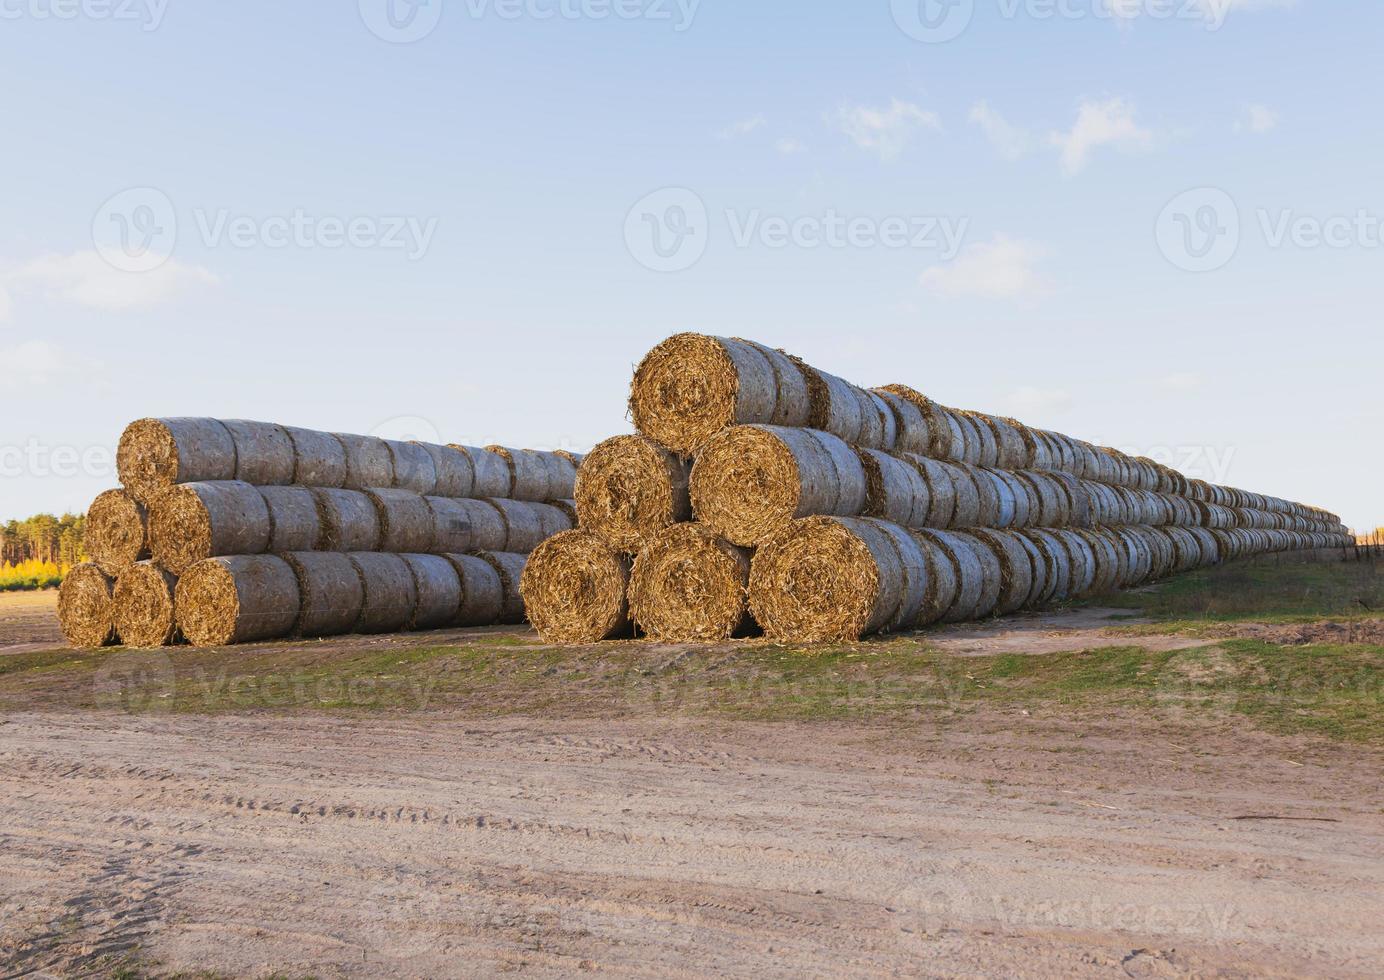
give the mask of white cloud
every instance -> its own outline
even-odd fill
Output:
[[[1036,263],[1045,256],[1046,250],[1037,244],[1014,239],[998,233],[990,242],[967,245],[953,262],[927,269],[920,278],[921,284],[930,291],[943,296],[968,296],[1016,297],[1041,293],[1047,288],[1047,282],[1035,269]]]
[[[1072,395],[1064,389],[1053,389],[1030,386],[1023,386],[1010,393],[1003,401],[1005,410],[1012,417],[1024,418],[1045,417],[1069,408],[1073,401]]]
[[[796,138],[786,137],[776,141],[775,146],[779,153],[786,155],[793,155],[806,152],[806,145]]]
[[[18,289],[32,288],[60,299],[101,310],[120,311],[152,307],[190,288],[217,284],[220,278],[204,267],[184,264],[170,259],[157,268],[144,272],[125,272],[111,266],[95,250],[63,255],[53,254],[42,256],[22,266],[7,277],[10,288]]]
[[[996,150],[1006,159],[1017,160],[1032,150],[1033,140],[1029,132],[1011,124],[982,100],[973,106],[969,115],[969,122],[980,127]]]
[[[1253,104],[1248,106],[1241,118],[1236,121],[1234,128],[1236,133],[1247,132],[1258,134],[1265,133],[1273,129],[1278,125],[1279,117],[1275,111],[1268,107],[1258,104]]]
[[[717,135],[718,139],[729,140],[741,136],[747,135],[764,126],[767,120],[763,115],[755,115],[734,123],[720,131]]]
[[[861,148],[877,153],[883,161],[896,159],[915,131],[922,129],[941,130],[940,120],[936,114],[895,98],[886,109],[844,105],[828,118]]]
[[[1083,101],[1078,110],[1077,118],[1070,132],[1051,132],[1048,141],[1061,151],[1061,162],[1064,173],[1071,175],[1081,172],[1086,166],[1093,151],[1107,145],[1126,151],[1145,149],[1153,143],[1153,132],[1138,125],[1134,119],[1134,107],[1123,99],[1114,98],[1101,102]]]

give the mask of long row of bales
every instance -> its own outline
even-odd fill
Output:
[[[642,636],[664,641],[713,641],[762,633],[783,642],[831,641],[1005,614],[1137,586],[1207,565],[1259,554],[1340,546],[1348,537],[1336,516],[1314,507],[1190,478],[1166,466],[1011,419],[946,407],[901,383],[867,390],[753,341],[681,333],[654,348],[636,369],[629,406],[638,433],[610,438],[587,454],[397,441],[259,422],[202,418],[144,419],[127,426],[116,455],[122,487],[99,495],[88,512],[88,562],[64,580],[58,616],[74,646],[204,644],[531,622],[552,643],[583,643]]]
[[[948,408],[901,383],[868,390],[752,341],[682,333],[657,346],[638,365],[629,405],[638,435],[614,437],[587,454],[575,482],[578,528],[552,537],[532,552],[521,585],[531,623],[553,642],[581,643],[639,635],[666,641],[719,640],[760,632],[782,642],[852,641],[867,634],[999,615],[1136,586],[1222,561],[1266,553],[1340,546],[1348,537],[1336,516],[1314,507],[1187,477],[1162,464],[995,415]]]
[[[67,575],[59,597],[59,620],[69,642],[86,648],[115,643],[151,648],[181,641],[212,646],[258,640],[519,623],[525,619],[518,583],[529,552],[546,538],[576,525],[573,491],[580,456],[559,452],[406,442],[242,420],[172,418],[135,421],[123,432],[116,457],[122,487],[101,493],[88,510],[87,548],[92,560]]]

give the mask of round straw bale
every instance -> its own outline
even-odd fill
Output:
[[[567,492],[551,493],[549,486],[549,464],[545,454],[530,449],[512,449],[502,446],[492,445],[484,448],[504,460],[510,472],[510,493],[506,495],[512,499],[527,501],[541,501],[556,497],[571,496],[571,487],[567,488]]]
[[[106,574],[114,576],[139,561],[149,557],[147,522],[148,518],[146,508],[128,491],[120,489],[106,491],[98,495],[88,509],[83,540],[84,548],[91,558]]]
[[[575,488],[578,523],[584,529],[599,535],[616,549],[636,553],[666,527],[692,518],[688,486],[690,466],[684,459],[661,448],[645,437],[634,435],[613,437],[597,445],[585,458],[577,475]]]
[[[1052,536],[1059,540],[1067,550],[1071,561],[1072,573],[1071,598],[1083,598],[1091,594],[1097,575],[1095,551],[1085,538],[1069,528],[1058,528],[1051,531]]]
[[[321,520],[316,500],[311,490],[302,486],[268,486],[258,488],[269,514],[271,531],[270,539],[266,550],[271,553],[317,550],[322,540]]]
[[[406,554],[401,557],[412,573],[418,598],[412,620],[408,625],[409,630],[427,630],[443,628],[455,624],[462,601],[462,585],[455,567],[446,558],[430,555]]]
[[[561,451],[541,453],[548,470],[548,496],[543,500],[573,499],[575,494],[575,484],[579,467],[579,460],[585,458]]]
[[[152,561],[143,561],[131,566],[121,573],[112,592],[114,627],[126,646],[138,648],[155,648],[173,643],[177,637],[175,610],[175,592],[178,578]]]
[[[971,534],[991,549],[1000,565],[1000,589],[995,611],[999,615],[1006,615],[1027,606],[1034,588],[1033,564],[1028,549],[1021,543],[1024,539],[1012,531],[989,529],[975,529]]]
[[[389,488],[394,486],[395,475],[392,455],[388,446],[382,438],[371,436],[337,433],[336,436],[343,446],[347,464],[347,476],[344,486],[349,489],[362,490],[369,488]]]
[[[434,514],[426,499],[413,491],[401,489],[372,489],[363,491],[375,508],[379,531],[379,542],[376,550],[395,553],[428,553],[434,547]]]
[[[1015,513],[1011,527],[1023,527],[1032,526],[1035,522],[1034,515],[1039,511],[1040,503],[1034,486],[1020,477],[1017,471],[1003,470],[994,470],[995,474],[1008,485],[1014,499]]]
[[[343,487],[347,481],[348,473],[346,451],[340,439],[331,433],[285,425],[284,430],[292,442],[294,457],[293,484],[308,487]]]
[[[453,444],[449,447],[465,454],[471,463],[473,475],[473,496],[480,498],[510,498],[513,490],[513,477],[507,461],[496,453],[484,449]]]
[[[949,531],[940,533],[948,535],[962,546],[970,549],[976,556],[982,568],[982,590],[976,613],[977,618],[994,615],[1000,597],[1002,585],[1002,571],[999,560],[993,549],[969,531]]]
[[[382,535],[378,511],[370,497],[362,491],[333,488],[310,488],[318,511],[321,533],[319,545],[321,550],[348,552],[374,551],[379,549]]]
[[[391,457],[391,467],[394,475],[392,487],[412,491],[421,495],[436,493],[438,476],[433,457],[426,447],[417,442],[407,442],[392,440],[384,440]]]
[[[942,619],[957,601],[960,587],[956,565],[940,546],[917,530],[909,529],[908,535],[922,556],[926,575],[926,580],[921,603],[910,625],[916,628],[932,624]],[[908,553],[901,548],[901,553]]]
[[[760,425],[741,425],[722,432],[706,444],[693,467],[690,479],[690,495],[694,513],[717,534],[740,546],[756,546],[796,517],[815,515],[859,515],[866,502],[865,474],[858,456],[844,441],[833,435],[812,430]]]
[[[224,555],[257,555],[268,551],[272,529],[268,508],[258,488],[240,481],[183,484],[168,488],[152,504],[149,517],[149,532],[151,552],[156,560],[174,574],[182,574],[194,564],[205,558]]]
[[[1028,529],[1020,532],[1036,546],[1041,555],[1045,570],[1046,587],[1043,602],[1059,602],[1071,598],[1074,578],[1070,553],[1066,547],[1046,529]]]
[[[568,500],[557,499],[545,502],[549,505],[558,509],[566,516],[568,523],[568,527],[563,529],[576,528],[579,523],[578,513],[575,500],[567,499]]]
[[[1139,585],[1148,580],[1152,573],[1153,556],[1146,542],[1128,526],[1113,529],[1127,555],[1123,571],[1124,577],[1120,584],[1120,588],[1128,588]]]
[[[470,497],[474,495],[475,485],[475,472],[471,458],[465,453],[455,448],[428,443],[417,443],[432,457],[435,482],[431,495],[441,497]]]
[[[979,428],[975,422],[960,411],[938,406],[936,411],[950,420],[951,424],[956,426],[960,434],[959,444],[961,449],[961,455],[957,462],[972,465],[980,465],[980,461],[986,457],[985,447]]]
[[[1199,567],[1208,567],[1219,563],[1221,559],[1219,544],[1213,534],[1208,529],[1200,527],[1187,527],[1186,531],[1197,541],[1200,547]]]
[[[504,610],[505,596],[504,585],[498,573],[490,563],[473,555],[447,554],[442,556],[452,564],[461,584],[461,600],[454,626],[462,627],[487,626],[498,623]]]
[[[1011,528],[1028,522],[1017,520],[1020,504],[1014,488],[1005,477],[1004,471],[987,468],[978,468],[977,478],[986,481],[994,493],[994,510],[990,513],[988,522],[983,522],[982,526],[1001,528]],[[1025,496],[1023,505],[1026,509],[1027,500]]]
[[[508,538],[508,526],[504,517],[492,500],[427,497],[434,518],[434,551],[441,553],[462,553],[474,550],[503,550]]]
[[[411,571],[400,555],[391,553],[356,553],[349,555],[361,578],[364,600],[352,632],[364,634],[392,633],[405,630],[412,621],[418,606],[418,590]]]
[[[1052,470],[1052,464],[1047,442],[1042,438],[1041,434],[1013,418],[1005,419],[1018,433],[1024,444],[1024,463],[1014,469],[1041,470]]]
[[[1174,554],[1173,573],[1180,573],[1190,571],[1198,567],[1201,560],[1201,547],[1197,539],[1188,533],[1185,528],[1174,526],[1156,528],[1157,532],[1167,538],[1172,543]]]
[[[749,632],[753,624],[748,615],[747,594],[751,554],[718,537],[702,524],[680,523],[664,528],[652,536],[633,563],[629,584],[629,616],[649,638],[666,642],[725,640]]]
[[[1177,563],[1176,551],[1173,544],[1159,528],[1144,526],[1139,526],[1132,529],[1145,542],[1153,557],[1151,575],[1152,579],[1162,579],[1171,574]]]
[[[915,467],[923,478],[928,489],[930,504],[925,522],[922,526],[940,529],[952,526],[957,507],[957,478],[955,472],[940,462],[927,457],[909,454],[904,458]]]
[[[288,433],[278,424],[236,419],[223,422],[235,445],[236,456],[235,479],[258,486],[291,484],[294,480],[295,464],[294,444]]]
[[[650,351],[637,367],[630,391],[630,414],[638,431],[666,448],[682,455],[690,455],[719,431],[737,423],[761,423],[790,426],[807,425],[812,407],[804,375],[786,355],[749,341],[686,333],[669,338]]]
[[[977,412],[975,417],[988,425],[992,432],[997,446],[997,468],[1012,470],[1020,468],[1028,464],[1028,450],[1022,434],[1008,419]]]
[[[1051,577],[1050,568],[1044,553],[1030,537],[1016,529],[1012,534],[1012,538],[1025,553],[1029,561],[1032,584],[1028,598],[1024,604],[1024,609],[1040,606],[1048,601],[1058,585]]]
[[[1114,591],[1118,588],[1123,563],[1120,550],[1116,546],[1110,535],[1085,528],[1076,528],[1072,530],[1084,539],[1090,547],[1093,558],[1092,575],[1089,591],[1090,595],[1103,595]]]
[[[1031,515],[1030,525],[1038,527],[1054,527],[1062,523],[1062,515],[1064,510],[1063,489],[1051,472],[1042,472],[1024,470],[1016,472],[1016,476],[1032,489],[1038,507]]]
[[[873,389],[869,392],[874,396],[892,413],[894,420],[894,448],[896,452],[926,455],[932,451],[932,434],[926,418],[916,403],[893,391],[886,389]]]
[[[505,534],[503,546],[490,550],[525,553],[531,552],[540,543],[546,539],[542,522],[536,510],[537,505],[532,503],[503,499],[495,499],[488,501],[500,514],[505,526]]]
[[[897,397],[913,406],[922,418],[928,430],[927,444],[914,450],[919,454],[942,460],[957,461],[966,459],[966,448],[958,421],[949,411],[914,389],[904,385],[891,385],[877,390]],[[921,442],[921,435],[914,435],[909,440],[915,443]]]
[[[491,565],[497,573],[502,583],[504,599],[499,622],[503,624],[522,624],[526,618],[525,604],[521,589],[522,577],[528,561],[528,554],[482,551],[474,553]]]
[[[1075,458],[1076,464],[1072,472],[1077,477],[1083,479],[1098,479],[1101,468],[1099,455],[1091,444],[1078,440],[1071,440],[1075,451]]]
[[[981,490],[968,464],[935,461],[936,467],[945,473],[949,479],[954,491],[954,505],[949,527],[969,527],[981,525],[982,507]],[[936,484],[930,484],[935,492]]]
[[[531,554],[521,579],[521,591],[529,620],[544,639],[559,643],[588,643],[631,634],[627,598],[630,561],[598,536],[581,529],[558,534],[544,542]]]
[[[932,503],[927,481],[920,469],[905,458],[872,449],[860,449],[858,455],[864,471],[867,491],[864,512],[868,516],[885,520],[907,527],[927,527]]]
[[[281,555],[294,571],[299,591],[300,609],[293,633],[307,637],[322,637],[352,633],[361,615],[365,597],[363,580],[356,565],[348,554],[328,552],[294,552]]]
[[[793,521],[756,552],[752,561],[749,591],[751,612],[772,640],[803,643],[851,641],[894,625],[912,625],[921,602],[909,602],[909,593],[920,594],[926,577],[925,558],[906,533],[890,524],[865,518],[810,517]]]
[[[807,427],[833,434],[851,444],[866,448],[891,448],[893,441],[887,439],[880,405],[865,391],[834,375],[815,369],[798,358],[791,358],[801,372],[808,391],[810,409]],[[890,415],[888,436],[894,437],[893,419]]]
[[[300,612],[300,598],[295,573],[284,559],[269,555],[236,555],[209,558],[195,564],[180,577],[175,594],[175,606],[178,626],[185,639],[197,646],[214,646],[271,639],[286,636],[293,630]]]
[[[951,530],[918,530],[914,536],[931,544],[942,552],[951,563],[957,582],[956,595],[951,605],[940,618],[942,622],[954,623],[972,620],[989,613],[998,601],[999,587],[998,559],[975,538]],[[994,563],[992,580],[987,581],[987,567],[982,555],[982,549]]]
[[[71,568],[64,576],[59,590],[57,612],[60,628],[68,644],[78,648],[96,648],[115,642],[113,594],[114,581],[94,563],[82,563]]]
[[[978,510],[973,524],[968,526],[983,526],[992,527],[997,525],[1000,507],[999,492],[994,482],[987,474],[985,468],[963,463],[953,464],[966,472],[973,482],[977,490]]]
[[[1061,501],[1065,506],[1057,516],[1059,526],[1088,527],[1093,524],[1092,501],[1085,481],[1071,474],[1065,473],[1053,473],[1048,476],[1063,489]]]
[[[117,470],[123,485],[135,498],[147,505],[159,490],[178,483],[234,479],[236,470],[236,449],[230,433],[220,420],[205,418],[146,418],[131,423],[122,433],[117,450]]]

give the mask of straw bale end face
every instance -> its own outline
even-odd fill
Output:
[[[619,436],[600,443],[585,457],[577,474],[575,493],[578,522],[582,529],[596,533],[616,548],[628,552],[637,551],[664,528],[690,518],[689,466],[683,459],[641,436]]]
[[[882,583],[878,564],[870,548],[846,522],[824,517],[814,517],[795,521],[759,549],[753,558],[749,586],[751,612],[770,638],[786,642],[842,642],[856,640],[869,631],[877,616]]]
[[[631,633],[626,600],[630,563],[624,555],[610,547],[598,536],[579,530],[559,533],[544,542],[530,555],[521,577],[520,589],[530,622],[545,639],[559,643],[591,643]]]
[[[300,615],[300,597],[297,578],[291,566],[280,557],[266,555],[210,558],[196,563],[179,580],[175,596],[178,625],[185,638],[197,646],[214,646],[277,638],[291,634]]]
[[[128,491],[117,489],[106,491],[97,496],[88,509],[84,541],[85,548],[97,565],[108,575],[117,575],[137,562],[149,558],[147,523],[147,510]]]
[[[113,617],[116,630],[125,645],[137,648],[155,648],[171,644],[177,637],[175,610],[175,593],[177,577],[154,563],[145,561],[130,566],[118,577],[113,593]]]
[[[629,598],[630,616],[649,638],[667,642],[727,640],[752,628],[746,609],[750,558],[747,552],[719,538],[703,525],[684,523],[670,526],[653,537],[634,562],[630,577]]]
[[[59,590],[57,610],[60,627],[69,644],[77,648],[96,648],[115,642],[113,595],[114,581],[94,563],[83,563],[72,568],[64,577]]]
[[[139,501],[147,504],[162,490],[177,483],[197,481],[235,479],[236,447],[231,434],[222,422],[207,418],[146,418],[130,423],[122,433],[117,449],[117,469],[123,485]]]
[[[690,454],[715,434],[735,422],[740,383],[736,365],[726,347],[716,338],[698,334],[684,333],[673,336],[658,345],[647,354],[636,369],[630,395],[631,417],[640,432],[664,447],[684,455]]]

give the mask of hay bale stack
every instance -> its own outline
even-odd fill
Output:
[[[509,472],[510,492],[504,495],[515,500],[540,502],[548,500],[569,498],[573,496],[576,471],[570,460],[554,453],[492,445],[484,449],[503,460]]]
[[[865,472],[855,451],[837,436],[814,430],[763,425],[743,425],[729,429],[707,442],[693,467],[690,480],[690,495],[694,515],[720,536],[741,547],[753,547],[769,538],[795,518],[816,515],[858,516],[867,502]]]
[[[367,549],[399,554],[410,553],[427,553],[433,550],[435,516],[426,498],[413,491],[402,489],[374,489],[363,491],[374,507],[379,528],[378,549]]]
[[[482,549],[503,549],[508,533],[504,517],[491,501],[482,499],[458,499],[433,496],[426,499],[433,516],[433,548],[440,554],[464,553]]]
[[[311,492],[318,512],[321,532],[318,546],[322,550],[346,552],[378,551],[382,534],[378,510],[368,495],[362,491],[332,488],[312,488]]]
[[[448,554],[441,556],[451,563],[458,576],[461,592],[460,599],[454,625],[461,627],[494,625],[499,622],[504,614],[506,599],[505,584],[493,564],[475,555]]]
[[[151,505],[149,517],[150,548],[154,559],[174,574],[180,575],[205,558],[227,555],[255,555],[264,553],[269,547],[272,527],[265,499],[257,487],[239,481],[183,483],[166,488]]]
[[[295,552],[282,556],[294,572],[299,592],[299,614],[294,627],[295,634],[306,637],[323,637],[350,633],[360,618],[365,599],[364,584],[356,565],[348,554],[329,552]]]
[[[929,525],[933,504],[932,497],[924,471],[906,456],[896,456],[877,450],[858,450],[858,456],[865,475],[866,497],[863,511],[865,515],[908,527],[924,527]]]
[[[222,421],[234,443],[236,461],[234,479],[258,486],[292,484],[295,472],[295,455],[294,444],[288,433],[278,424],[234,419]]]
[[[929,455],[932,450],[932,432],[927,417],[917,401],[927,402],[927,398],[916,392],[911,393],[917,398],[908,398],[897,392],[884,389],[871,389],[870,394],[877,398],[894,416],[895,439],[893,448],[895,452],[918,455]]]
[[[568,513],[561,508],[550,504],[502,499],[488,501],[501,515],[505,528],[504,542],[501,546],[493,549],[477,548],[472,550],[491,550],[508,553],[527,554],[548,538],[562,531],[571,529],[573,525]]]
[[[126,646],[138,648],[154,648],[169,645],[177,639],[178,633],[175,612],[175,592],[179,578],[151,561],[142,561],[131,566],[121,573],[112,592],[114,627]]]
[[[114,581],[93,562],[77,564],[64,575],[59,591],[57,613],[61,630],[68,643],[76,648],[98,648],[115,642],[113,594]]]
[[[434,476],[434,487],[424,495],[459,498],[474,496],[476,477],[471,457],[457,448],[427,443],[415,443],[431,456]]]
[[[187,640],[197,646],[216,646],[280,638],[292,633],[299,615],[300,603],[297,579],[291,566],[283,558],[267,555],[210,557],[196,563],[180,577],[175,594],[175,605],[178,628]]]
[[[934,466],[944,473],[953,489],[954,506],[951,518],[947,526],[954,528],[981,526],[984,509],[982,491],[969,464],[935,461]]]
[[[877,394],[892,396],[910,406],[922,420],[926,436],[916,430],[916,423],[911,423],[907,430],[901,430],[899,449],[942,460],[959,461],[966,459],[966,452],[960,424],[955,415],[914,389],[904,385],[891,385],[875,390]]]
[[[344,487],[348,479],[347,452],[340,439],[332,433],[284,425],[284,431],[292,442],[294,457],[293,484],[306,487]]]
[[[318,550],[322,542],[322,526],[317,501],[310,489],[301,486],[273,487],[258,488],[269,514],[271,533],[266,550],[271,553],[279,553]]]
[[[1074,576],[1073,572],[1071,554],[1062,542],[1045,529],[1027,529],[1019,532],[1031,542],[1037,550],[1044,568],[1045,589],[1041,600],[1043,604],[1064,601],[1072,597]]]
[[[466,455],[471,465],[473,476],[473,496],[480,498],[510,498],[513,487],[513,475],[507,461],[497,453],[484,449],[453,444],[448,447]]]
[[[801,373],[808,389],[809,407],[808,428],[831,433],[858,447],[892,449],[897,441],[896,419],[889,407],[878,395],[855,386],[836,376],[812,367],[797,357],[790,357]]]
[[[133,422],[122,431],[117,450],[117,470],[123,485],[136,499],[147,505],[160,491],[179,483],[235,479],[236,449],[231,434],[220,420],[201,418],[147,418]]]
[[[925,521],[919,526],[940,529],[952,527],[957,510],[958,487],[956,472],[941,462],[924,456],[908,455],[903,457],[916,468],[926,484],[930,502]]]
[[[663,528],[648,541],[633,563],[629,583],[629,613],[632,620],[650,638],[666,642],[725,640],[748,633],[754,624],[748,614],[748,584],[751,562],[750,553],[720,538],[702,524],[682,523]]]
[[[363,605],[351,632],[365,634],[390,633],[404,631],[413,620],[418,604],[418,589],[409,566],[399,554],[378,553],[353,553],[348,556],[359,574],[363,589]]]
[[[335,433],[345,452],[347,473],[343,487],[359,491],[368,488],[389,488],[394,486],[395,477],[393,455],[383,439],[373,436]]]
[[[455,566],[444,557],[422,554],[405,554],[400,556],[413,576],[416,598],[413,615],[406,627],[412,631],[437,629],[453,625],[458,618],[462,597],[462,585]]]
[[[137,562],[149,558],[147,509],[130,493],[122,489],[107,490],[97,496],[88,509],[83,541],[85,549],[94,563],[109,576],[116,576]]]
[[[1101,595],[1108,594],[1118,589],[1124,563],[1123,553],[1109,533],[1085,528],[1074,528],[1073,531],[1084,539],[1091,550],[1093,560],[1091,581],[1088,591],[1090,595]]]
[[[686,333],[673,336],[652,349],[636,368],[628,404],[637,431],[677,454],[691,457],[710,438],[731,425],[756,423],[800,427],[809,423],[812,403],[804,375],[787,355],[750,341]]]
[[[520,588],[529,619],[544,640],[560,643],[591,643],[632,633],[627,602],[630,560],[596,535],[582,530],[570,530],[548,539],[532,552],[522,575]]]
[[[992,529],[974,529],[971,533],[973,537],[987,545],[995,556],[1000,568],[999,592],[994,611],[998,615],[1007,615],[1027,606],[1031,600],[1035,586],[1034,566],[1031,551],[1022,543],[1028,540],[1011,531]]]
[[[526,610],[521,587],[523,574],[528,562],[528,555],[508,552],[478,551],[475,555],[490,564],[497,574],[501,582],[504,597],[499,622],[503,624],[518,624],[526,621]]]
[[[393,478],[392,488],[406,490],[422,495],[432,494],[436,492],[438,476],[433,456],[424,445],[417,442],[408,442],[393,440],[385,440],[385,444],[390,453]]]
[[[689,490],[690,465],[685,459],[660,447],[651,440],[638,435],[625,435],[606,440],[598,445],[585,457],[577,474],[574,490],[579,526],[601,536],[612,546],[625,552],[638,552],[663,529],[691,518]]]

